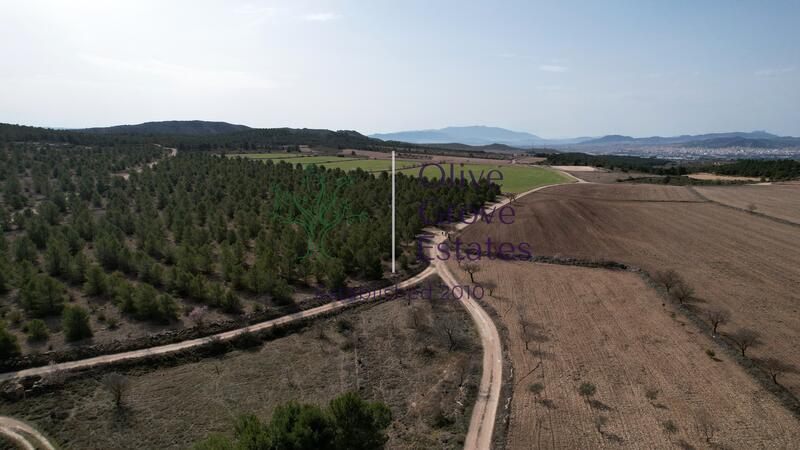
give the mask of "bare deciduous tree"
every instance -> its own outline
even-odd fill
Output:
[[[548,336],[543,331],[539,325],[525,317],[525,309],[520,306],[517,310],[519,317],[519,321],[521,329],[522,338],[525,343],[525,349],[529,351],[529,344],[531,341],[536,342],[545,342],[548,340]]]
[[[480,284],[482,287],[488,291],[489,296],[493,296],[493,292],[497,287],[497,285],[494,281],[488,280],[481,283]]]
[[[730,312],[724,309],[711,309],[706,312],[707,318],[711,323],[713,327],[713,333],[717,335],[718,326],[727,323],[730,319],[731,315]]]
[[[504,195],[509,199],[509,204],[513,203],[516,199],[518,194],[509,192]]]
[[[741,352],[742,356],[746,356],[746,350],[751,347],[762,344],[759,339],[760,335],[757,331],[746,328],[741,328],[729,335],[730,339],[734,341],[734,342]]]
[[[682,282],[682,279],[679,274],[675,271],[670,269],[671,270],[667,270],[659,271],[655,272],[653,276],[654,281],[661,285],[668,291],[677,284]]]
[[[118,409],[122,403],[123,396],[129,385],[129,381],[126,376],[113,372],[115,373],[110,373],[104,376],[101,381],[104,388],[111,393],[115,405]]]
[[[762,368],[768,372],[775,384],[779,384],[777,380],[778,375],[785,373],[797,373],[797,368],[792,364],[773,357],[769,357],[759,360],[758,362]]]
[[[710,444],[715,434],[718,430],[718,428],[707,411],[701,411],[698,417],[697,422],[697,428],[699,433],[705,437],[706,443]]]
[[[443,336],[447,339],[448,345],[448,351],[452,351],[460,345],[461,341],[461,330],[458,321],[450,317],[446,317],[436,322],[438,327]]]
[[[208,309],[204,306],[200,307],[195,307],[190,311],[187,318],[197,326],[202,326],[204,323],[207,310]]]
[[[470,277],[471,282],[475,284],[474,275],[475,273],[480,272],[481,268],[479,265],[473,262],[466,262],[461,265],[462,269],[468,273]]]
[[[54,361],[50,361],[48,364],[48,372],[45,378],[46,383],[51,385],[58,386],[63,385],[65,381],[66,377],[65,371],[59,368],[58,364]]]
[[[682,305],[690,301],[694,298],[694,290],[684,282],[678,282],[671,287],[668,292],[669,292],[670,296],[676,300]]]

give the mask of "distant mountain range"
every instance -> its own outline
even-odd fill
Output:
[[[655,136],[638,138],[622,135],[607,135],[603,137],[582,142],[585,145],[612,144],[664,145],[669,145],[710,140],[733,139],[741,138],[748,139],[763,139],[772,140],[783,139],[782,137],[763,131],[754,131],[752,132],[743,132],[715,133],[696,135],[684,135],[668,137]]]
[[[169,121],[72,130],[40,128],[6,124],[0,124],[0,142],[41,140],[45,141],[90,144],[120,143],[127,144],[154,142],[189,149],[203,149],[226,148],[257,149],[285,145],[308,145],[332,148],[378,149],[395,148],[423,152],[431,152],[436,150],[475,153],[517,153],[522,149],[543,149],[609,154],[649,155],[660,152],[662,146],[667,153],[678,151],[683,155],[695,153],[706,154],[702,150],[737,148],[750,149],[753,155],[791,154],[800,148],[800,137],[780,136],[763,131],[719,133],[665,137],[657,136],[639,138],[621,135],[607,135],[599,138],[545,139],[533,134],[486,126],[450,127],[437,130],[410,131],[366,136],[351,130],[343,130],[276,128],[255,128],[223,122],[194,121]],[[780,151],[787,148],[790,153]]]
[[[717,133],[694,135],[684,135],[668,137],[655,136],[638,138],[624,135],[608,135],[601,137],[583,137],[567,139],[546,139],[530,133],[514,131],[496,127],[476,126],[448,127],[436,130],[405,131],[394,133],[374,134],[369,137],[390,141],[400,141],[425,145],[436,144],[455,148],[459,145],[479,146],[488,149],[493,145],[508,146],[512,149],[497,149],[496,151],[511,151],[515,148],[526,149],[536,147],[572,147],[597,148],[641,146],[669,146],[695,148],[717,148],[742,147],[760,149],[773,149],[800,146],[800,138],[779,136],[764,131]]]
[[[369,136],[370,137],[387,141],[398,141],[419,144],[461,144],[475,146],[486,146],[494,144],[501,144],[519,148],[530,148],[536,146],[574,144],[593,139],[589,137],[569,139],[545,139],[530,133],[514,131],[498,127],[478,126],[463,126],[461,127],[449,127],[438,129],[433,129],[374,134]]]
[[[763,131],[715,133],[696,135],[685,135],[669,137],[662,137],[658,136],[639,138],[620,135],[610,135],[580,143],[577,147],[593,148],[600,151],[618,148],[655,147],[659,146],[687,148],[708,149],[743,148],[764,150],[800,147],[800,138],[788,136],[779,136]]]

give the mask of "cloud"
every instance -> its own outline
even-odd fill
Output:
[[[301,17],[303,20],[310,21],[321,21],[319,22],[329,21],[337,19],[341,17],[341,15],[333,13],[325,12],[323,13],[317,13],[307,14]]]
[[[788,66],[790,67],[776,68],[764,69],[758,70],[754,72],[756,76],[773,76],[780,75],[793,72],[797,69],[793,66]]]
[[[166,81],[178,83],[183,86],[216,89],[265,89],[277,87],[276,83],[270,80],[260,78],[251,73],[239,71],[210,69],[178,65],[152,59],[146,60],[125,60],[110,58],[94,55],[79,55],[81,59],[98,68],[121,72],[125,72],[135,75],[152,77],[162,81]]]
[[[567,67],[559,65],[539,65],[539,70],[547,72],[560,73],[565,72],[569,69]]]

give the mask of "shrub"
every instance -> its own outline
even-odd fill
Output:
[[[8,313],[7,317],[6,317],[11,324],[11,325],[16,326],[20,324],[22,320],[22,315],[20,311],[15,309]]]
[[[22,288],[20,292],[21,302],[23,308],[28,316],[38,318],[61,313],[66,296],[66,288],[59,282],[50,276],[39,274],[32,277]]]
[[[67,341],[74,341],[88,338],[93,336],[89,321],[89,316],[85,309],[78,306],[67,306],[64,310],[62,321],[62,326],[64,330]]]
[[[291,401],[276,407],[269,423],[263,423],[254,415],[240,416],[235,422],[233,440],[220,436],[212,436],[194,446],[194,450],[262,449],[284,449],[375,450],[384,448],[387,438],[385,431],[391,421],[391,413],[387,406],[379,402],[370,403],[363,400],[356,393],[346,393],[332,400],[325,409],[316,405],[299,403]]]
[[[0,323],[0,358],[8,358],[20,355],[20,349],[17,341],[17,337],[6,329],[4,325]]]
[[[119,319],[115,317],[110,317],[106,319],[106,324],[109,330],[113,330],[119,327]]]
[[[592,397],[596,392],[596,387],[593,383],[585,382],[579,386],[578,391],[579,395],[588,398]]]
[[[88,270],[86,274],[86,281],[83,288],[85,293],[90,296],[94,296],[105,295],[108,290],[108,284],[106,278],[107,278],[102,269],[102,268],[96,265],[92,265]]]
[[[538,396],[543,390],[545,386],[541,383],[536,382],[538,383],[534,383],[529,386],[529,391],[533,393],[534,396]]]
[[[49,330],[45,322],[39,319],[35,319],[28,322],[25,327],[28,337],[29,341],[43,341],[49,339]]]
[[[229,313],[237,313],[241,311],[242,307],[241,300],[232,290],[227,290],[221,302],[221,307],[224,312]]]
[[[353,325],[349,320],[344,318],[341,318],[337,320],[336,325],[337,331],[340,333],[345,333],[352,330],[353,329]]]
[[[133,313],[135,318],[139,320],[148,320],[163,323],[167,323],[178,318],[178,308],[176,303],[171,296],[164,294],[159,295],[157,290],[152,286],[143,282],[135,291],[133,295]]]

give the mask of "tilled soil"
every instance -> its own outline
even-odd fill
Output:
[[[555,448],[564,449],[615,448],[793,448],[800,439],[800,423],[707,336],[700,333],[639,277],[631,272],[515,261],[481,260],[476,282],[494,280],[498,285],[493,294],[484,298],[495,310],[508,331],[509,353],[514,369],[514,388],[508,432],[508,449]],[[578,387],[587,382],[597,387],[594,395],[580,396]],[[469,276],[450,261],[452,271],[466,284]],[[705,351],[717,349],[713,358]]]
[[[694,187],[698,192],[710,200],[735,207],[749,210],[795,223],[800,224],[800,184],[787,184],[757,185],[731,186],[710,186]]]
[[[692,307],[700,318],[711,308],[724,307],[732,312],[732,320],[719,328],[724,333],[730,333],[743,326],[761,332],[763,343],[748,350],[748,356],[756,358],[774,357],[800,367],[800,353],[797,348],[800,331],[800,227],[779,223],[770,219],[701,200],[691,189],[678,186],[574,184],[554,187],[522,198],[514,204],[516,215],[513,225],[477,223],[464,231],[463,240],[484,242],[489,236],[494,242],[529,243],[535,255],[553,256],[615,261],[639,267],[652,273],[659,270],[672,269],[678,272],[696,292]],[[800,394],[800,373],[783,373],[781,384],[796,394]]]

